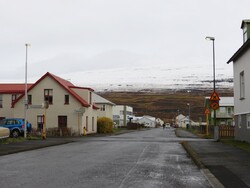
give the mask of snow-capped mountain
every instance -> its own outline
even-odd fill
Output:
[[[93,70],[87,71],[75,72],[59,75],[60,76],[71,81],[74,84],[79,86],[90,87],[98,91],[136,91],[148,89],[204,89],[213,87],[213,68],[209,65],[204,65],[200,66],[194,65],[191,66],[187,65],[183,66],[177,65],[171,65],[163,64],[165,65],[149,66],[141,67],[137,66],[109,69]],[[216,87],[221,88],[233,88],[233,68],[229,65],[225,65],[223,66],[216,66]]]

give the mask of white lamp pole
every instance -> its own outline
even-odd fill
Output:
[[[204,39],[212,41],[213,47],[213,89],[214,93],[216,91],[216,87],[215,85],[216,81],[215,76],[215,39],[214,37],[210,37],[208,36]],[[214,127],[216,127],[216,110],[214,110]]]
[[[24,109],[24,136],[26,139],[27,135],[27,116],[28,102],[27,87],[27,67],[28,51],[28,46],[29,46],[31,45],[26,43],[25,45],[26,49],[26,53],[25,64],[25,94]]]

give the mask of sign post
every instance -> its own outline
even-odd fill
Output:
[[[216,111],[219,107],[219,102],[220,98],[217,92],[215,91],[211,94],[210,99],[211,103],[210,106],[214,111],[214,118],[213,116],[214,122],[214,126],[216,126]]]
[[[209,108],[207,108],[205,109],[206,121],[206,136],[208,136],[208,124],[209,124],[208,120],[208,116],[210,112]]]

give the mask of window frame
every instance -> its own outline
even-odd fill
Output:
[[[240,100],[246,99],[245,98],[245,78],[244,71],[241,71],[240,74]]]
[[[64,99],[64,104],[67,105],[69,104],[69,95],[67,94],[65,94]]]
[[[250,113],[248,114],[247,115],[246,120],[247,118],[246,122],[246,125],[247,129],[250,129]]]
[[[92,131],[94,131],[94,117],[92,117]]]
[[[4,95],[0,94],[0,108],[3,108],[3,96]]]
[[[44,89],[44,101],[48,101],[48,102],[51,106],[53,103],[53,89]]]
[[[28,104],[31,105],[32,103],[32,95],[28,95]]]

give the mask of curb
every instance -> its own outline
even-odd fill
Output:
[[[181,142],[182,145],[186,151],[192,159],[196,165],[197,165],[199,169],[206,169],[205,165],[200,161],[198,156],[197,155],[197,154],[193,149],[188,143],[187,141],[183,141],[185,142]]]
[[[183,141],[185,142],[181,142],[181,144],[186,151],[192,159],[197,166],[201,171],[208,181],[213,188],[224,188],[223,184],[211,173],[209,169],[207,169],[205,165],[202,163],[197,154],[193,149],[188,143],[187,141]]]

